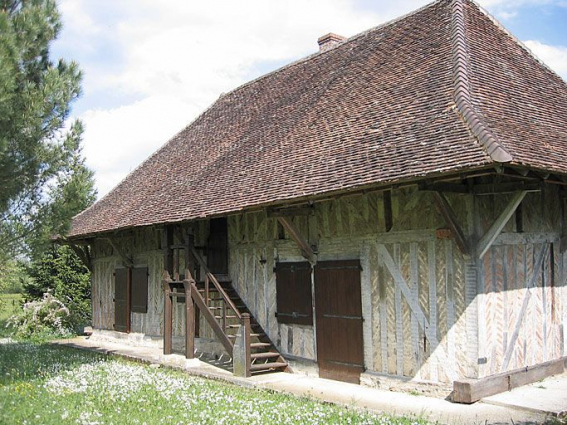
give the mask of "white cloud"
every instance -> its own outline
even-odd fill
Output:
[[[330,31],[349,36],[376,25],[386,19],[368,12],[356,12],[352,0],[292,0],[285,2],[266,2],[262,0],[252,0],[245,3],[223,0],[201,2],[137,0],[110,1],[66,0],[60,6],[65,25],[58,48],[76,54],[85,72],[83,105],[96,98],[98,109],[89,109],[79,116],[86,124],[84,140],[87,163],[95,170],[99,195],[103,195],[131,170],[215,100],[218,96],[269,70],[316,51],[318,37]],[[104,97],[115,99],[112,108],[104,106]],[[137,99],[116,106],[115,98]]]
[[[148,97],[141,101],[109,110],[90,110],[81,116],[86,128],[84,136],[84,153],[86,157],[88,166],[95,170],[99,195],[105,194],[151,153],[171,137],[188,123],[188,118],[197,114],[196,108],[172,96],[156,96]]]
[[[541,60],[557,73],[567,82],[567,46],[553,46],[542,43],[536,40],[528,40],[523,43]]]

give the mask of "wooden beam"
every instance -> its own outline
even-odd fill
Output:
[[[113,249],[121,258],[124,266],[128,268],[130,268],[134,266],[132,258],[128,257],[126,253],[120,248],[112,238],[106,238],[106,239]]]
[[[378,251],[381,258],[386,267],[392,276],[397,287],[399,287],[418,323],[421,327],[432,347],[436,347],[435,352],[439,357],[440,363],[450,380],[455,380],[457,376],[454,370],[453,365],[449,360],[442,345],[440,344],[435,331],[431,328],[427,318],[421,309],[419,302],[413,295],[407,283],[395,263],[387,248],[383,244],[378,244]]]
[[[470,254],[469,244],[458,222],[453,209],[443,194],[435,192],[433,194],[437,208],[444,218],[452,233],[458,248],[463,255],[469,256]]]
[[[520,386],[539,381],[549,376],[555,375],[563,373],[565,368],[564,364],[567,360],[567,356],[559,359],[498,374],[479,379],[466,379],[453,382],[452,401],[458,403],[471,404],[483,398],[503,392],[508,391]]]
[[[419,185],[419,191],[447,192],[465,194],[469,193],[469,189],[466,185],[453,183],[441,182],[431,183],[427,184],[427,183]]]
[[[173,244],[173,226],[166,226],[160,230],[162,231],[161,238],[161,245],[164,257],[164,269],[171,275],[173,275],[173,251],[170,246]]]
[[[270,218],[286,217],[301,216],[309,216],[315,213],[313,206],[304,206],[298,207],[267,208],[267,217]]]
[[[191,284],[195,282],[191,274],[189,269],[185,269],[185,278],[183,282],[185,291],[186,320],[185,341],[186,359],[194,359],[195,343],[195,311],[194,302],[191,293],[192,289]]]
[[[311,264],[315,264],[318,260],[314,251],[308,243],[302,236],[299,231],[288,218],[282,217],[278,217],[277,219],[284,228],[290,235],[299,247],[301,251],[303,257],[307,259]]]
[[[171,280],[169,273],[165,270],[162,281],[164,290],[164,346],[163,351],[165,355],[172,353],[172,323],[173,319],[172,308],[172,300],[171,293],[172,293],[170,284]]]
[[[541,192],[541,184],[537,183],[511,182],[505,182],[503,183],[479,184],[472,186],[472,192],[477,195],[488,195],[499,194],[514,193],[519,191],[532,192]]]
[[[485,254],[491,246],[515,211],[518,206],[523,200],[527,193],[526,191],[521,191],[514,194],[514,195],[506,207],[488,230],[480,240],[477,245],[476,251],[479,259],[482,259]]]
[[[385,222],[385,231],[389,233],[393,226],[393,213],[392,209],[391,190],[387,190],[383,192],[383,210]]]
[[[232,343],[227,336],[224,329],[222,329],[218,322],[207,306],[205,302],[199,292],[194,282],[190,282],[191,290],[191,296],[197,306],[211,327],[217,337],[221,343],[228,353],[228,354],[232,356],[233,347]]]
[[[515,327],[507,347],[501,369],[501,371],[505,371],[508,367],[519,333],[531,295],[531,290],[535,285],[537,278],[541,276],[540,272],[549,248],[549,244],[545,243],[542,248],[533,270],[532,275],[529,280],[522,304],[517,316]]]

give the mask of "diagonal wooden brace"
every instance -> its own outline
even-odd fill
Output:
[[[482,259],[485,254],[490,248],[508,221],[514,213],[528,192],[526,191],[521,191],[514,194],[506,207],[488,230],[480,240],[477,245],[476,250],[479,259]]]
[[[114,240],[110,238],[106,238],[107,241],[118,254],[121,258],[124,266],[130,268],[132,268],[134,264],[132,258],[131,258],[116,244]]]
[[[452,233],[458,248],[464,256],[470,256],[470,251],[469,244],[458,222],[453,209],[444,195],[438,192],[433,192],[436,205],[439,211],[443,216]]]
[[[308,260],[311,264],[315,264],[317,261],[317,257],[314,251],[308,243],[302,236],[299,231],[287,217],[276,217],[280,223],[289,234],[299,247],[301,251],[302,256]]]

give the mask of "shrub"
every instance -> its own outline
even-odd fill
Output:
[[[24,286],[26,300],[39,300],[45,293],[50,292],[68,308],[69,312],[68,322],[71,329],[78,332],[82,326],[89,325],[91,320],[91,296],[90,273],[77,256],[68,246],[53,246],[40,258],[31,262],[28,273],[31,278]]]
[[[8,319],[8,326],[14,329],[14,336],[21,338],[39,338],[55,336],[67,336],[71,334],[70,327],[70,314],[69,309],[49,292],[46,292],[40,300],[32,301],[24,303],[21,311]]]

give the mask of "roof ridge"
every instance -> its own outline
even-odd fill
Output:
[[[452,23],[451,36],[452,48],[454,92],[455,103],[458,111],[467,125],[483,147],[487,150],[488,155],[496,162],[509,162],[513,159],[509,152],[503,147],[496,137],[490,130],[479,115],[473,108],[470,91],[469,73],[468,66],[469,62],[468,47],[466,39],[466,34],[464,10],[463,4],[465,0],[454,0],[452,6],[452,11],[451,15]]]
[[[502,31],[529,54],[536,62],[556,77],[562,80],[567,83],[567,82],[558,72],[554,70],[547,64],[521,40],[507,29],[501,22],[486,9],[475,0],[468,0],[471,2],[489,19]]]
[[[363,31],[353,35],[338,43],[327,50],[323,51],[318,50],[306,56],[297,59],[271,71],[246,82],[225,93],[222,93],[220,97],[231,95],[242,89],[259,81],[289,68],[296,66],[320,56],[325,55],[350,43],[374,31],[386,28],[423,11],[437,4],[448,0],[434,0],[421,7],[398,17],[396,17]]]

